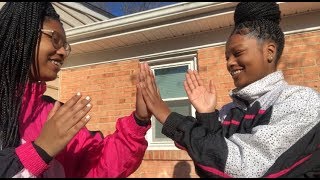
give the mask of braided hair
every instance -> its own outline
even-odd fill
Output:
[[[2,44],[0,47],[0,70],[1,81],[0,92],[1,99],[0,112],[1,117],[0,126],[0,137],[1,149],[9,147],[17,147],[20,143],[20,137],[18,129],[18,119],[20,111],[22,98],[25,89],[25,85],[28,81],[31,65],[34,61],[36,56],[36,50],[38,38],[40,37],[40,30],[46,17],[59,20],[59,16],[55,11],[51,3],[49,2],[7,2],[0,11],[0,41]]]
[[[279,6],[276,2],[240,2],[236,7],[235,11],[234,16],[235,27],[231,35],[236,34],[247,35],[252,36],[258,39],[258,40],[275,42],[277,49],[275,60],[276,65],[282,54],[285,42],[284,38],[284,34],[281,29],[279,25],[281,18],[280,16],[281,12]]]

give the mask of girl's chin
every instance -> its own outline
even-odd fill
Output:
[[[55,77],[50,77],[42,78],[42,81],[53,81],[58,78],[56,77],[58,76],[53,76]]]
[[[245,84],[238,81],[234,81],[234,84],[236,88],[242,88],[246,86]]]
[[[35,82],[42,81],[55,81],[53,80],[57,79],[57,75],[53,76],[48,76],[33,78],[29,78],[29,81]]]

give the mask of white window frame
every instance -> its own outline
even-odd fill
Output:
[[[188,69],[194,70],[198,68],[196,67],[197,63],[197,60],[195,54],[193,54],[186,57],[185,56],[181,57],[175,57],[170,60],[172,61],[168,61],[154,60],[148,62],[153,73],[155,69],[159,69],[176,67],[186,65],[188,65]],[[153,141],[154,131],[154,127],[155,121],[157,121],[154,116],[152,116],[151,121],[152,126],[146,135],[146,138],[148,142],[148,146],[147,150],[181,150],[177,148],[172,140],[168,138],[167,140],[159,142],[155,142]],[[170,98],[164,100],[169,101],[180,100],[184,100],[188,99],[187,95],[186,97],[174,98]],[[196,112],[195,108],[191,105],[191,114],[194,118],[195,116],[195,112]]]

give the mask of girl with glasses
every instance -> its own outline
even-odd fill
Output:
[[[57,78],[57,74],[72,49],[67,42],[65,32],[59,18],[50,2],[7,2],[0,11],[0,38],[1,44],[0,49],[1,89],[0,94],[1,98],[0,113],[0,177],[127,177],[139,167],[147,147],[147,142],[144,136],[150,127],[150,117],[140,93],[137,93],[136,110],[128,116],[120,118],[117,122],[117,132],[104,137],[98,133],[92,134],[85,126],[90,119],[89,113],[92,107],[90,96],[82,97],[81,93],[77,93],[64,104],[44,95],[46,88],[45,81],[51,81]]]

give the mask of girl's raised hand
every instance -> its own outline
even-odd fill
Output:
[[[155,78],[150,68],[147,63],[144,63],[140,64],[140,70],[141,80],[139,84],[139,88],[140,88],[144,99],[148,109],[156,118],[159,122],[163,124],[171,112],[169,108],[165,102],[162,99],[156,85]]]
[[[186,74],[186,79],[184,82],[184,87],[188,97],[191,103],[197,111],[197,112],[202,113],[209,113],[214,111],[216,107],[217,103],[217,99],[216,90],[213,82],[210,79],[209,89],[208,91],[204,85],[203,86],[203,81],[201,80],[199,75],[197,71],[189,70]]]
[[[48,116],[48,120],[47,121],[42,129],[41,133],[34,143],[39,146],[45,151],[52,157],[58,154],[69,142],[77,133],[82,128],[86,125],[90,118],[87,114],[91,110],[92,106],[89,102],[90,102],[90,96],[81,99],[81,94],[77,93],[62,106],[60,108],[60,103],[57,101]]]

